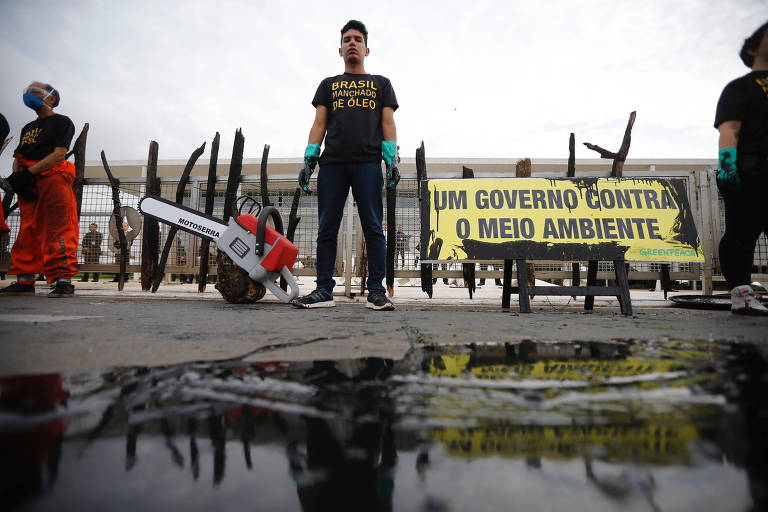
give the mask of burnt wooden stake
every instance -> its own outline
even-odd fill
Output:
[[[392,189],[386,188],[386,205],[387,227],[386,254],[386,285],[387,291],[390,297],[394,297],[394,265],[396,237],[396,214],[397,188]]]
[[[76,172],[76,176],[73,185],[73,190],[76,197],[78,218],[80,217],[82,206],[82,200],[83,186],[85,167],[85,153],[87,140],[87,136],[89,128],[89,123],[85,123],[84,127],[73,145],[74,163]]]
[[[297,187],[294,192],[291,208],[289,215],[289,220],[286,233],[286,237],[289,241],[293,242],[296,230],[301,218],[297,216],[302,189]],[[287,290],[287,283],[282,276],[280,279],[280,285],[283,290]]]
[[[516,163],[516,177],[531,177],[532,167],[531,161],[528,157],[524,159],[520,160]],[[533,263],[526,263],[526,271],[524,275],[527,275],[527,284],[531,286],[535,286],[535,268]]]
[[[157,291],[164,276],[164,271],[170,251],[178,229],[174,226],[169,229],[158,265],[152,278],[151,291],[153,294]],[[196,162],[202,154],[205,148],[205,142],[192,153],[183,171],[177,186],[175,201],[179,205],[183,204],[184,191],[189,180],[189,176]]]
[[[215,196],[217,162],[220,140],[220,134],[216,132],[211,148],[211,154],[209,163],[208,176],[206,190],[205,213],[212,216]],[[198,292],[203,293],[206,288],[208,276],[209,266],[210,240],[202,239],[200,247],[200,264],[199,275]]]
[[[260,172],[260,185],[263,208],[272,205],[269,198],[268,183],[268,175],[267,164],[270,147],[268,144],[265,144],[261,161]]]
[[[425,151],[424,142],[422,141],[420,147],[416,149],[417,188],[417,196],[420,207],[422,202],[422,181],[427,179],[427,172],[425,158]],[[420,273],[421,289],[428,294],[431,299],[433,295],[432,272],[432,264],[420,264]],[[420,252],[420,258],[427,253],[428,248],[426,244],[427,238],[424,233],[421,233]],[[424,219],[422,219],[422,226],[424,223]]]
[[[567,177],[575,178],[575,137],[574,133],[570,133],[569,140],[569,152],[567,172]],[[580,286],[580,266],[578,262],[574,262],[572,265],[572,286]],[[573,297],[575,300],[576,296]]]
[[[475,275],[476,277],[475,267],[475,263],[462,263],[462,272],[465,286],[468,290],[470,299],[473,299],[473,295],[476,289]],[[462,179],[474,179],[474,171],[467,167],[463,166],[462,171]]]
[[[142,241],[141,270],[141,286],[143,291],[150,290],[152,277],[155,273],[158,265],[159,241],[159,224],[156,219],[149,217],[144,217],[144,233]],[[148,158],[146,184],[146,196],[160,196],[161,192],[160,181],[157,176],[157,165],[159,144],[155,141],[151,141]]]
[[[623,174],[623,166],[628,154],[629,149],[631,142],[631,131],[636,118],[636,111],[630,112],[630,114],[620,149],[615,153],[606,150],[599,146],[585,142],[584,145],[591,150],[595,151],[600,154],[601,158],[608,159],[613,159],[611,177],[621,177]]]
[[[236,199],[237,190],[241,179],[243,154],[244,150],[244,138],[241,129],[237,129],[235,135],[234,142],[225,196],[224,213],[223,218],[225,222],[229,221]]]
[[[128,246],[126,237],[122,225],[121,203],[119,195],[120,186],[120,182],[112,173],[107,161],[104,150],[101,150],[101,159],[111,187],[113,204],[113,211],[112,218],[117,232],[120,245],[119,278],[118,276],[118,291],[124,290],[127,257],[128,255]]]

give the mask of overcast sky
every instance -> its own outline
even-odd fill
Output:
[[[365,71],[390,77],[401,106],[395,116],[402,156],[412,156],[421,139],[425,141],[427,157],[499,157],[566,158],[569,132],[576,133],[578,159],[598,156],[581,145],[585,140],[616,151],[630,111],[638,111],[629,158],[716,158],[716,133],[712,125],[717,98],[725,83],[747,72],[737,55],[743,40],[768,18],[768,0],[605,0],[385,2],[297,1],[82,1],[0,0],[0,53],[4,67],[0,79],[0,111],[8,118],[15,140],[0,158],[0,175],[9,174],[11,152],[23,125],[35,116],[21,101],[22,89],[33,79],[50,83],[61,91],[62,101],[57,111],[73,118],[78,133],[86,121],[90,123],[87,158],[95,161],[103,148],[110,160],[146,160],[149,140],[158,141],[161,159],[186,159],[195,148],[219,131],[222,136],[220,158],[230,157],[234,131],[241,126],[246,139],[245,158],[260,157],[265,143],[271,144],[270,157],[302,157],[314,111],[310,101],[321,79],[344,71],[338,52],[340,27],[349,19],[360,19],[368,26],[370,54]]]

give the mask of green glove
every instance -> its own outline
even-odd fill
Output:
[[[304,161],[303,165],[299,171],[298,182],[302,190],[307,194],[313,193],[309,187],[309,182],[320,153],[320,144],[308,144],[305,150]]]
[[[391,189],[395,189],[400,179],[398,147],[395,141],[382,141],[381,146],[381,152],[386,164],[386,188]]]
[[[382,141],[381,146],[381,153],[387,165],[392,165],[393,161],[394,161],[397,154],[397,145],[396,141]]]
[[[738,173],[736,161],[737,159],[737,149],[730,147],[728,148],[723,148],[719,150],[719,166],[716,177],[719,186],[736,190],[740,189],[741,183]]]

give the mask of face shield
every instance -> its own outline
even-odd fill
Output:
[[[23,90],[23,94],[32,93],[30,94],[40,95],[41,99],[44,101],[55,92],[55,88],[50,91],[45,90],[45,89],[34,86],[28,86]]]

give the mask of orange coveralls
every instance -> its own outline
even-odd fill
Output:
[[[8,273],[12,275],[44,273],[49,284],[60,278],[70,278],[77,273],[77,252],[79,229],[76,200],[72,187],[75,177],[74,163],[64,160],[53,167],[34,176],[38,199],[31,202],[19,198],[19,204],[21,224],[19,232],[11,252],[11,265]],[[28,167],[38,162],[27,160],[17,154],[15,156],[20,163]]]

